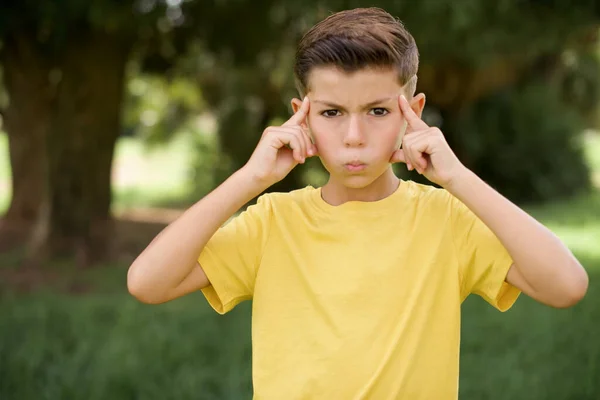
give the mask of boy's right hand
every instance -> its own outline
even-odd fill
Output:
[[[251,177],[262,185],[270,186],[281,180],[297,165],[304,162],[306,158],[317,155],[317,149],[312,143],[306,129],[306,120],[310,105],[306,96],[300,108],[287,122],[280,126],[270,127],[265,129],[258,144],[251,157],[244,167]]]

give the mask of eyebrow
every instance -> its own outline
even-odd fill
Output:
[[[368,103],[360,107],[364,109],[369,108],[373,106],[393,99],[395,97],[385,97]],[[328,107],[335,109],[344,109],[344,107],[340,105],[331,102],[320,100],[314,100],[310,102],[317,104],[316,103],[325,105]]]

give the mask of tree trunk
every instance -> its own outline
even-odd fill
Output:
[[[4,216],[0,228],[0,251],[24,244],[40,214],[42,200],[45,196],[45,169],[47,165],[46,140],[50,126],[52,94],[51,71],[47,60],[40,56],[40,50],[34,38],[24,35],[19,37],[5,37],[0,58],[3,68],[5,87],[10,96],[10,102],[3,113],[3,124],[8,136],[10,162],[12,174],[12,198],[7,212]]]
[[[104,32],[87,32],[80,30],[77,36],[70,37],[59,54],[52,54],[24,35],[6,43],[2,60],[10,105],[6,111],[6,130],[9,136],[13,179],[13,199],[5,220],[37,221],[30,234],[28,262],[35,264],[55,256],[74,256],[78,265],[87,265],[108,255],[111,232],[111,173],[114,148],[120,129],[120,112],[123,95],[125,68],[131,46],[122,37]]]
[[[111,197],[111,174],[114,149],[120,130],[120,113],[123,95],[125,67],[130,49],[119,36],[96,32],[70,39],[61,58],[61,75],[53,111],[52,134],[48,136],[48,212],[43,214],[39,227],[39,235],[34,244],[34,256],[58,255],[75,256],[78,265],[86,265],[105,258],[109,251],[112,222],[110,213]]]

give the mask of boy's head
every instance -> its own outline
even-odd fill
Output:
[[[310,109],[307,121],[312,138],[318,149],[321,160],[333,179],[337,180],[345,186],[355,188],[366,187],[390,168],[389,159],[400,143],[407,126],[399,109],[398,96],[404,94],[419,116],[425,103],[423,94],[415,96],[419,55],[415,41],[402,23],[383,10],[376,8],[367,8],[338,12],[321,21],[305,34],[298,46],[294,70],[297,88],[301,96],[309,96]],[[296,112],[302,100],[294,99],[291,104]],[[348,164],[364,164],[359,168],[349,167]]]
[[[366,68],[393,69],[397,72],[399,85],[405,86],[406,95],[411,98],[416,88],[416,78],[419,61],[418,50],[414,39],[401,22],[382,9],[376,8],[361,8],[335,13],[317,24],[304,35],[297,48],[294,70],[297,89],[303,98],[311,89],[310,74],[316,67],[334,66],[347,73],[356,72]]]

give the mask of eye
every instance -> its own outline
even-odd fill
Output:
[[[371,114],[377,116],[383,116],[389,113],[389,112],[387,109],[383,108],[374,108],[372,109],[371,110]]]
[[[329,110],[325,110],[320,114],[326,117],[334,117],[339,115],[340,114],[338,110],[333,109]]]

